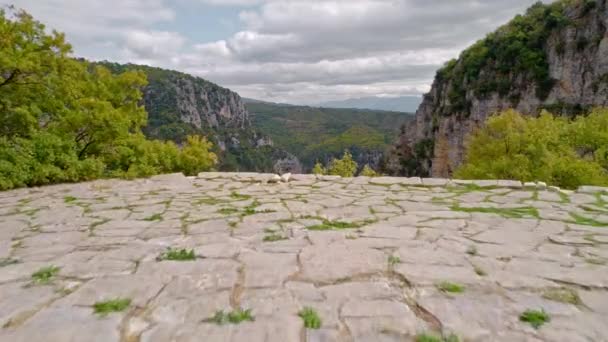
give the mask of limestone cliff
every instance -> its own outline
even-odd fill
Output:
[[[128,70],[139,70],[145,73],[149,83],[143,90],[143,100],[148,116],[148,124],[143,131],[149,138],[174,141],[180,145],[188,135],[196,134],[205,136],[214,143],[215,152],[219,154],[220,160],[218,168],[223,171],[245,171],[272,172],[277,162],[292,156],[281,149],[274,146],[272,139],[256,130],[251,123],[251,117],[240,96],[234,92],[198,77],[176,71],[138,65],[103,62],[103,65],[116,72]]]
[[[404,126],[398,139],[391,151],[387,163],[388,170],[395,174],[410,175],[416,174],[447,178],[463,160],[467,135],[483,124],[488,116],[512,107],[525,114],[536,116],[543,108],[560,115],[577,115],[594,106],[608,106],[608,15],[607,0],[567,0],[546,5],[538,3],[530,8],[525,15],[518,16],[510,22],[463,52],[458,60],[451,61],[439,70],[430,90],[417,111],[415,119]]]

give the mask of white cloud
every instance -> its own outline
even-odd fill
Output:
[[[297,103],[374,95],[394,95],[419,94],[428,90],[435,71],[444,61],[457,55],[462,48],[504,23],[516,13],[521,12],[535,0],[345,0],[174,0],[16,0],[14,5],[24,7],[36,17],[54,28],[66,32],[78,55],[95,59],[112,59],[122,62],[144,63],[189,72],[238,91],[249,97]],[[180,9],[199,8],[201,3],[211,6],[227,6],[232,11],[240,5],[241,13],[233,13],[240,20],[241,30],[216,41],[198,41],[194,38],[186,39],[187,30],[198,28],[199,22],[180,22]],[[210,25],[204,30],[217,29]]]

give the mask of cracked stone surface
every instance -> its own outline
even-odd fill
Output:
[[[108,180],[0,192],[0,341],[119,341],[123,342],[190,341],[414,341],[419,333],[455,335],[462,341],[608,341],[608,188],[584,187],[577,191],[535,188],[508,181],[462,181],[410,178],[346,178],[295,174],[289,183],[266,183],[271,174],[202,173],[197,177],[166,175],[135,181]],[[254,321],[219,324],[210,319],[219,311],[228,313],[239,309],[251,311]],[[552,319],[537,330],[518,318],[527,309],[544,310]],[[94,304],[115,299],[131,300],[124,311],[95,314]],[[298,313],[305,307],[313,308],[322,320],[321,329],[306,329]],[[167,249],[194,253],[194,260],[164,260]],[[462,286],[462,293],[450,293],[438,285],[448,282]],[[52,266],[58,268],[44,280],[33,274]],[[550,296],[557,291],[571,297]]]

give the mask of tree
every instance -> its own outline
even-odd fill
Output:
[[[512,110],[489,118],[485,126],[470,136],[468,141],[465,162],[455,173],[454,177],[466,179],[514,179],[524,181],[542,181],[566,188],[575,188],[581,185],[608,185],[608,170],[605,155],[608,144],[608,109],[596,109],[587,117],[581,116],[572,121],[562,117],[556,117],[545,111],[537,118],[524,116]]]
[[[353,159],[349,151],[345,151],[342,159],[333,159],[329,166],[328,170],[328,174],[332,175],[336,175],[344,177],[353,177],[357,170],[358,165]]]
[[[73,182],[109,176],[132,178],[168,172],[184,172],[191,174],[210,169],[218,160],[211,151],[212,145],[203,137],[190,137],[182,149],[172,142],[147,140],[141,130],[147,121],[147,114],[141,103],[142,95],[141,90],[148,82],[142,72],[130,71],[115,75],[105,68],[71,58],[71,47],[60,33],[47,34],[43,25],[24,12],[11,10],[10,14],[0,9],[0,190],[18,187],[63,182]]]

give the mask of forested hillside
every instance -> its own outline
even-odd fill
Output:
[[[255,102],[247,102],[246,107],[252,115],[252,122],[255,129],[272,138],[275,146],[283,149],[299,158],[309,171],[316,161],[326,163],[335,157],[341,156],[346,149],[350,150],[354,158],[360,166],[367,164],[377,168],[381,162],[384,152],[397,135],[400,125],[411,119],[411,115],[406,113],[349,109],[336,109]]]

